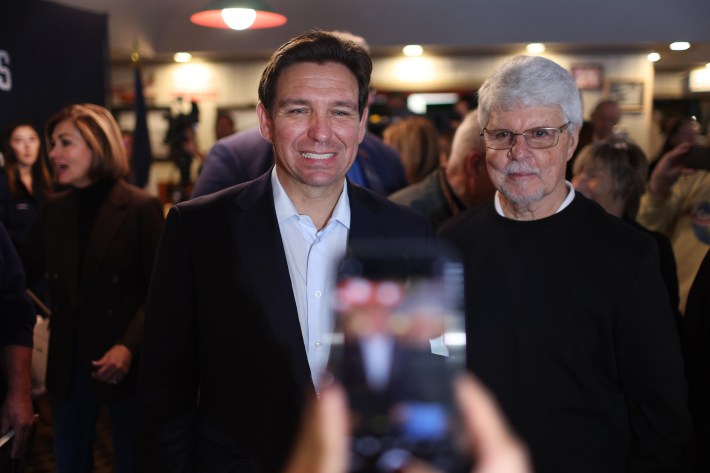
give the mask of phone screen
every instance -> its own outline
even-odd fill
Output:
[[[423,461],[434,471],[451,472],[468,471],[470,464],[454,399],[452,381],[465,367],[465,333],[463,309],[463,265],[449,247],[403,241],[362,243],[352,248],[339,267],[335,302],[336,321],[329,362],[329,371],[345,388],[350,403],[352,434],[350,472],[405,472],[407,465]]]

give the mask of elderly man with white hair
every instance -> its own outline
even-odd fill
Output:
[[[502,65],[479,89],[479,113],[489,175],[497,191],[492,202],[462,214],[444,226],[439,235],[454,243],[465,257],[468,366],[495,393],[512,425],[529,446],[535,470],[546,473],[679,471],[690,432],[686,386],[673,316],[659,268],[659,256],[654,242],[579,193],[565,179],[565,168],[576,147],[582,119],[581,97],[570,74],[556,63],[541,57],[518,56]]]

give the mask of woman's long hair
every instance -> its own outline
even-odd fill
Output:
[[[33,187],[39,187],[43,192],[45,196],[52,192],[52,181],[43,143],[42,136],[33,125],[30,121],[16,121],[7,127],[4,136],[4,165],[10,191],[14,197],[22,197],[22,190],[19,179],[19,164],[18,159],[10,143],[12,135],[16,129],[22,126],[30,127],[34,131],[38,138],[39,144],[38,156],[31,168]]]

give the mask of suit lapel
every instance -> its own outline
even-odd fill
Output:
[[[96,220],[92,228],[82,271],[82,277],[79,283],[79,289],[78,293],[79,299],[85,294],[94,278],[100,265],[114,241],[115,236],[123,224],[126,216],[125,208],[129,198],[128,190],[120,181],[115,184],[102,205]]]
[[[290,278],[283,245],[274,207],[270,171],[251,184],[238,195],[234,202],[234,212],[230,222],[233,240],[238,259],[244,270],[249,272],[254,292],[258,297],[263,308],[267,323],[279,344],[285,349],[296,382],[306,395],[308,388],[312,391],[313,387]]]
[[[348,181],[348,189],[351,212],[351,226],[349,234],[349,241],[356,239],[365,239],[376,238],[385,236],[382,231],[382,227],[378,222],[378,215],[381,209],[381,205],[365,190],[361,187],[353,184]]]

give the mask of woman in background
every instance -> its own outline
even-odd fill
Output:
[[[4,172],[0,172],[0,220],[7,230],[15,247],[18,251],[22,248],[29,232],[36,220],[38,211],[51,191],[51,178],[43,151],[39,134],[30,122],[24,121],[18,121],[8,127],[4,137]]]
[[[162,224],[162,210],[158,200],[124,181],[128,166],[119,128],[109,111],[92,103],[68,106],[50,119],[46,127],[50,159],[54,167],[58,183],[71,188],[53,196],[40,211],[38,222],[31,232],[23,253],[29,284],[46,272],[51,286],[52,310],[46,379],[53,413],[54,443],[57,472],[92,472],[94,432],[101,403],[106,405],[111,425],[117,472],[129,472],[133,469],[134,402],[137,374],[137,360],[142,338],[145,300]]]
[[[679,307],[679,290],[675,259],[669,239],[661,233],[649,230],[636,222],[641,197],[644,192],[648,167],[647,159],[644,152],[636,145],[620,141],[589,144],[581,150],[574,163],[572,183],[575,189],[586,197],[597,202],[609,213],[623,220],[635,228],[651,235],[656,241],[659,248],[661,273],[667,288],[670,302],[678,323],[680,318]]]
[[[440,166],[439,136],[433,122],[424,116],[408,116],[389,125],[383,132],[383,141],[399,151],[408,181],[410,185],[419,182]]]

